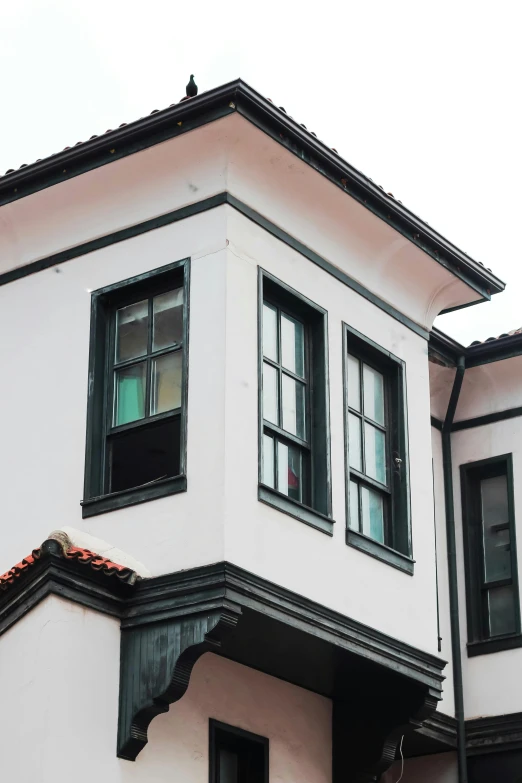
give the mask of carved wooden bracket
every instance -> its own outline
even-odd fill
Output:
[[[118,733],[118,757],[134,761],[148,740],[147,733],[148,727],[153,718],[169,709],[169,705],[181,698],[187,689],[194,664],[203,653],[209,651],[218,651],[226,635],[236,627],[241,611],[228,607],[206,614],[181,617],[122,630],[121,648],[120,703]]]
[[[381,677],[377,676],[366,682],[364,689],[355,688],[346,700],[333,702],[333,783],[377,783],[395,760],[401,738],[419,727],[435,711],[440,695],[429,688],[413,684],[402,678]]]

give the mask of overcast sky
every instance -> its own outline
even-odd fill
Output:
[[[5,0],[0,9],[0,60],[2,79],[0,170],[12,169],[178,101],[192,71],[201,91],[240,77],[305,125],[356,167],[369,176],[471,256],[484,263],[507,283],[507,290],[486,303],[437,319],[436,325],[464,343],[522,326],[519,292],[522,285],[521,252],[518,235],[522,173],[522,113],[520,106],[522,63],[522,8],[517,0],[440,0],[430,4],[417,0],[360,0],[289,3],[266,0],[262,3],[148,0],[144,3],[115,0]]]

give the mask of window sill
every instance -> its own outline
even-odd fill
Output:
[[[522,647],[522,634],[518,633],[513,635],[467,643],[467,653],[468,657],[474,657],[480,655],[489,654]]]
[[[111,511],[185,491],[187,487],[187,480],[185,474],[157,482],[146,486],[138,487],[90,499],[85,499],[81,502],[82,508],[82,518],[86,518]]]
[[[346,541],[347,545],[351,546],[412,576],[414,572],[414,560],[406,555],[366,536],[354,530],[347,529],[346,534]]]
[[[258,497],[259,501],[271,506],[328,535],[332,536],[334,520],[309,507],[302,504],[265,485],[259,485]]]

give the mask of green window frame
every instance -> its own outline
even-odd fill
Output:
[[[260,268],[259,278],[259,500],[272,506],[327,534],[332,534],[329,414],[328,401],[328,366],[327,315],[326,311]]]
[[[209,723],[209,783],[269,783],[269,742],[268,738],[244,730],[210,718]]]
[[[522,646],[513,481],[513,454],[505,454],[460,466],[465,567],[468,643],[468,655],[472,656]]]
[[[346,514],[347,522],[346,543],[409,574],[413,574],[414,566],[412,555],[405,367],[404,362],[348,325],[343,323],[343,349],[345,402]]]
[[[91,298],[91,323],[84,496],[81,503],[83,518],[186,490],[186,424],[188,357],[189,260],[185,259],[93,292]]]

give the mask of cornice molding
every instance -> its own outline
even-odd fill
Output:
[[[511,714],[474,719],[466,721],[466,743],[467,755],[471,756],[522,749],[522,712]]]
[[[237,112],[353,198],[476,291],[481,299],[491,299],[491,294],[504,290],[504,283],[483,266],[472,259],[348,163],[303,127],[241,80],[236,80],[120,128],[30,165],[9,173],[0,179],[0,206],[152,146],[232,113]]]

